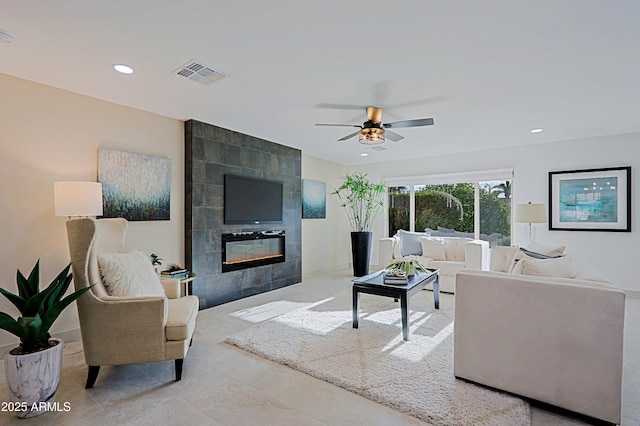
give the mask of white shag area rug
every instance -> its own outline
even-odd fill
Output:
[[[410,335],[408,341],[402,341],[400,306],[390,298],[361,294],[359,329],[352,329],[351,291],[316,302],[251,327],[226,339],[227,343],[336,385],[379,403],[438,426],[499,425],[509,426],[530,425],[530,412],[528,403],[514,396],[484,388],[455,378],[453,374],[453,310],[441,299],[441,310],[433,309],[433,293],[424,291],[410,299]]]

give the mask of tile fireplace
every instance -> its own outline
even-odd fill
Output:
[[[222,234],[222,273],[226,272],[255,267],[276,263],[285,262],[285,230],[278,230],[276,231],[263,231],[232,233],[226,233]]]

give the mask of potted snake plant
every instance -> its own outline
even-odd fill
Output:
[[[373,183],[367,179],[367,174],[355,173],[346,176],[342,185],[333,192],[339,199],[347,214],[352,230],[351,234],[352,250],[353,272],[354,276],[363,276],[368,274],[372,235],[371,229],[373,222],[379,210],[383,205],[381,197],[386,191],[384,183]]]
[[[0,291],[21,313],[16,319],[4,312],[0,312],[0,328],[20,338],[20,344],[5,354],[4,360],[6,378],[10,394],[12,409],[19,418],[35,417],[50,410],[54,401],[59,381],[62,364],[63,340],[50,337],[49,330],[55,321],[66,307],[92,287],[88,287],[75,292],[63,298],[72,280],[72,275],[69,271],[70,265],[63,269],[53,281],[44,289],[40,291],[40,270],[38,261],[27,278],[18,269],[17,274],[18,295],[3,288]]]

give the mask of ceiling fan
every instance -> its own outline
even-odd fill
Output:
[[[426,126],[435,124],[433,118],[415,119],[398,121],[386,123],[382,123],[383,108],[370,106],[366,107],[367,119],[362,125],[350,124],[315,124],[318,126],[336,126],[357,127],[361,129],[337,140],[344,141],[353,137],[359,134],[359,142],[368,145],[376,145],[384,143],[386,137],[395,142],[399,141],[405,137],[387,129]]]

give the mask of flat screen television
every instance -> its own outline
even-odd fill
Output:
[[[282,182],[247,177],[235,175],[224,175],[224,224],[244,224],[281,223],[283,219],[283,186]]]

